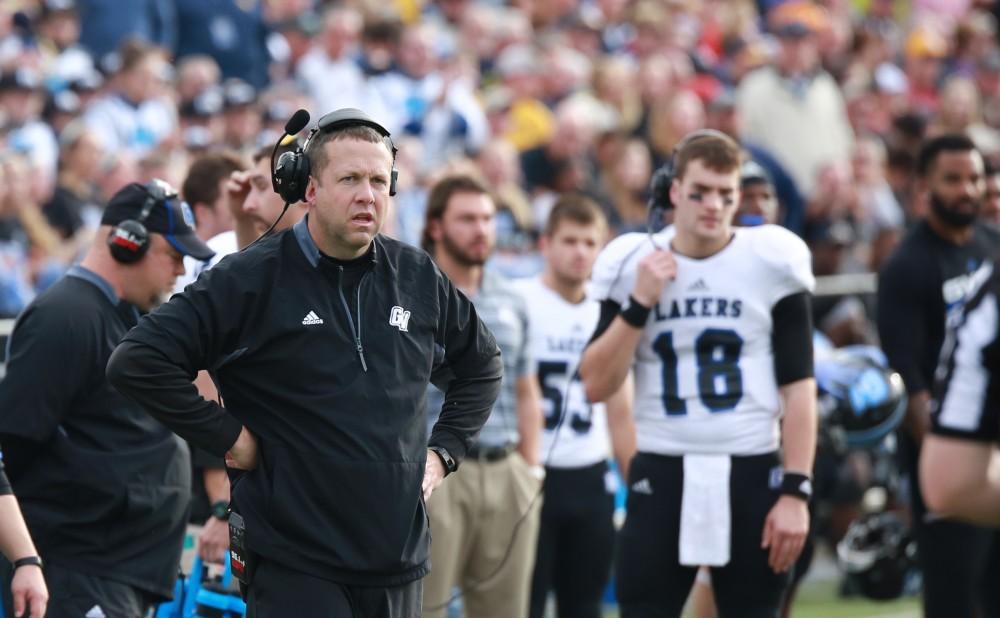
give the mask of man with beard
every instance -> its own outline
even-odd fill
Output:
[[[480,618],[524,618],[527,614],[539,519],[539,489],[545,471],[539,464],[539,438],[543,422],[535,366],[531,356],[526,302],[510,283],[483,266],[494,248],[496,204],[484,185],[468,175],[443,178],[430,190],[422,245],[449,279],[473,302],[480,317],[496,337],[505,367],[500,394],[480,435],[467,454],[462,473],[433,494],[428,506],[432,537],[431,572],[424,582],[424,618],[441,618],[455,585],[463,590],[466,614]],[[440,396],[432,392],[428,398],[429,411],[440,410]]]
[[[1000,608],[997,604],[995,581],[985,571],[993,553],[1000,551],[995,532],[950,520],[928,512],[921,493],[918,472],[919,451],[930,424],[930,391],[948,320],[958,315],[974,281],[974,271],[1000,247],[1000,234],[977,220],[985,189],[984,160],[971,140],[963,135],[943,135],[924,144],[917,163],[922,186],[931,204],[926,218],[915,225],[888,260],[879,277],[877,323],[882,346],[893,369],[901,374],[909,395],[908,411],[899,435],[900,451],[910,488],[912,514],[923,573],[923,602],[925,617],[977,615],[977,606],[984,615],[996,615]]]
[[[30,304],[17,320],[9,344],[7,376],[0,384],[0,441],[12,485],[41,556],[46,560],[44,576],[51,594],[47,615],[56,617],[103,616],[142,616],[154,601],[171,597],[187,519],[190,488],[188,449],[176,436],[113,388],[105,378],[105,366],[119,340],[138,322],[140,312],[150,311],[172,292],[176,278],[184,273],[183,255],[206,261],[213,252],[195,235],[191,211],[162,180],[145,184],[129,184],[113,196],[103,214],[97,239],[81,263]],[[10,571],[0,565],[0,582]]]

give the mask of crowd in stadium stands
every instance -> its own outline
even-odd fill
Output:
[[[194,156],[225,148],[246,158],[261,145],[271,144],[295,108],[306,107],[315,117],[339,107],[360,107],[389,127],[399,147],[400,186],[390,233],[414,243],[420,238],[427,187],[445,171],[469,171],[481,176],[498,195],[502,206],[497,267],[511,274],[533,274],[541,267],[535,252],[538,230],[558,194],[580,191],[598,200],[617,232],[645,228],[647,189],[652,172],[668,158],[679,137],[696,128],[712,127],[736,136],[773,181],[781,206],[779,221],[805,238],[815,253],[817,274],[875,271],[908,225],[927,209],[915,193],[914,158],[922,138],[946,132],[967,132],[990,161],[1000,162],[1000,54],[995,3],[981,0],[828,0],[812,3],[765,0],[419,0],[322,2],[314,0],[145,0],[125,3],[108,0],[25,0],[0,3],[0,314],[12,317],[73,262],[88,243],[106,198],[128,181],[160,177],[179,187]],[[839,344],[872,340],[873,334],[863,303],[840,300],[830,306],[817,302],[817,324]],[[1000,176],[993,176],[987,215],[1000,220]]]

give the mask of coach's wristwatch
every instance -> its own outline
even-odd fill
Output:
[[[211,506],[211,516],[222,521],[228,521],[229,517],[229,502],[224,500],[214,502]]]
[[[440,446],[431,446],[427,449],[434,452],[438,456],[442,463],[445,470],[445,476],[453,472],[457,469],[457,463],[447,450]]]

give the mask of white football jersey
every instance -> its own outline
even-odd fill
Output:
[[[721,251],[705,259],[693,259],[674,253],[677,264],[677,279],[668,283],[646,324],[634,358],[635,392],[635,417],[639,451],[672,455],[695,453],[746,455],[770,452],[778,449],[781,411],[772,350],[772,309],[776,302],[789,295],[814,289],[810,252],[801,239],[778,225],[736,228],[733,240]],[[639,260],[656,249],[648,234],[634,233],[618,237],[603,250],[595,266],[591,291],[596,300],[610,299],[624,306],[634,287]],[[653,237],[658,247],[668,248],[675,231],[672,225]]]
[[[603,403],[588,403],[579,374],[579,365],[583,350],[594,332],[599,318],[600,305],[589,297],[579,304],[572,304],[544,284],[540,277],[515,281],[519,290],[528,302],[531,350],[536,362],[541,391],[545,426],[542,437],[541,461],[550,467],[571,468],[587,466],[606,460],[610,453],[605,407]],[[559,425],[560,414],[565,416]]]

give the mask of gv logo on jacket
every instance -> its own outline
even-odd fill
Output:
[[[391,309],[389,319],[389,325],[397,327],[400,332],[408,332],[408,322],[412,313],[399,306],[393,306]]]

